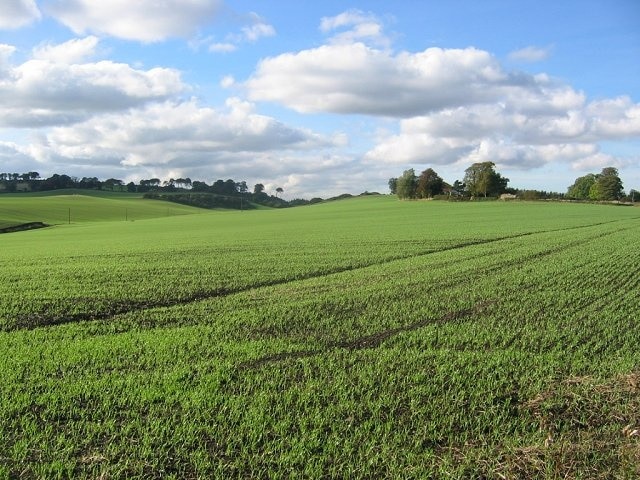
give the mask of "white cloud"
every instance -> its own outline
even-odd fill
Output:
[[[26,171],[36,169],[46,175],[55,172],[70,172],[75,175],[136,179],[153,177],[164,178],[186,176],[196,179],[210,181],[216,178],[231,178],[284,187],[288,198],[307,195],[312,191],[328,195],[334,190],[327,186],[328,177],[338,177],[346,171],[353,172],[353,188],[358,188],[356,177],[362,168],[353,157],[332,153],[344,140],[341,135],[327,137],[304,129],[287,126],[273,118],[255,113],[255,105],[237,98],[230,98],[222,109],[200,106],[196,100],[181,102],[169,101],[151,104],[125,112],[101,114],[76,125],[51,128],[26,146],[0,143],[0,164],[12,165],[9,170]],[[317,183],[297,183],[291,179],[300,177]]]
[[[151,101],[164,100],[185,90],[178,71],[172,69],[158,68],[147,70],[137,70],[126,64],[104,61],[93,63],[76,63],[91,55],[97,43],[95,36],[79,40],[75,40],[59,45],[50,45],[36,49],[33,58],[19,65],[4,65],[4,75],[0,67],[0,127],[36,127],[77,122],[99,112],[111,111],[139,106]],[[10,54],[10,49],[2,49]]]
[[[241,28],[240,33],[235,33],[227,35],[224,42],[218,42],[212,43],[209,47],[209,52],[220,53],[229,53],[238,50],[243,43],[256,43],[260,38],[275,36],[276,32],[275,28],[253,11],[245,17],[244,22],[248,24]]]
[[[613,167],[620,168],[628,165],[628,163],[623,160],[607,154],[598,151],[591,155],[582,156],[571,163],[571,167],[573,170],[582,172],[587,171],[596,171],[602,168],[611,166]]]
[[[334,32],[336,30],[343,30],[333,35],[330,39],[330,43],[343,44],[353,43],[357,41],[370,42],[375,45],[384,46],[386,47],[390,45],[390,41],[384,33],[384,27],[382,22],[374,14],[366,13],[356,9],[352,9],[333,17],[322,17],[320,25],[320,30],[324,33]]]
[[[64,43],[56,45],[47,44],[35,48],[33,58],[39,60],[43,60],[55,63],[68,64],[80,63],[94,56],[99,41],[97,37],[93,36],[89,36],[81,39],[73,39]]]
[[[275,27],[267,23],[258,15],[252,12],[250,15],[251,20],[251,24],[242,28],[243,39],[250,42],[254,42],[263,37],[270,37],[276,35]]]
[[[619,98],[595,101],[589,104],[587,108],[587,113],[592,119],[594,133],[602,138],[625,138],[640,137],[640,104],[632,102],[628,96],[618,97]]]
[[[225,42],[223,43],[214,43],[209,46],[209,51],[216,53],[229,53],[237,50],[238,46],[232,43]]]
[[[47,12],[78,34],[89,32],[109,35],[120,38],[145,42],[157,42],[173,37],[186,37],[192,35],[201,27],[213,20],[221,6],[221,0],[164,0],[160,2],[156,0],[56,0],[48,4]]]
[[[9,59],[12,56],[16,49],[14,46],[4,44],[0,44],[0,81],[4,75],[5,76],[10,69]]]
[[[171,101],[149,105],[142,109],[133,109],[126,113],[116,113],[97,116],[83,123],[67,127],[55,127],[47,136],[45,144],[53,157],[66,158],[73,162],[78,160],[103,162],[130,167],[149,166],[201,166],[206,163],[216,163],[216,158],[222,155],[225,160],[230,153],[259,152],[314,149],[333,146],[332,140],[302,129],[289,127],[271,118],[254,113],[254,105],[236,98],[227,100],[226,109],[219,111],[211,108],[198,106],[195,100],[179,103]]]
[[[551,47],[544,47],[544,48],[532,46],[527,46],[527,47],[511,52],[508,56],[510,60],[520,62],[525,62],[529,63],[538,62],[544,60],[548,58],[551,52]]]
[[[246,84],[251,100],[275,101],[301,112],[351,113],[403,117],[419,114],[452,106],[492,101],[498,98],[511,81],[489,53],[473,48],[448,50],[432,47],[422,52],[394,54],[369,47],[361,43],[328,45],[295,53],[288,53],[263,60]]]
[[[234,86],[236,82],[234,77],[230,75],[226,75],[221,79],[220,84],[221,87],[227,89],[225,88],[230,88]]]
[[[431,48],[418,53],[402,52],[396,53],[371,47],[359,42],[347,41],[265,59],[257,67],[254,73],[244,84],[251,100],[276,102],[303,113],[359,114],[399,119],[399,131],[382,135],[363,157],[367,164],[409,165],[413,164],[460,165],[476,161],[491,160],[501,165],[516,169],[532,169],[555,161],[576,164],[597,163],[609,158],[600,153],[598,142],[619,138],[640,138],[640,105],[625,97],[588,103],[585,94],[544,74],[532,75],[520,72],[507,72],[490,53],[473,48],[461,49]],[[322,19],[321,30],[328,32],[338,28],[361,24],[363,17],[359,12],[347,12],[336,17]]]
[[[41,18],[41,14],[34,0],[3,0],[1,9],[0,10],[0,29],[15,29],[29,24]]]
[[[585,105],[578,109],[533,115],[526,110],[519,110],[518,103],[475,105],[446,109],[427,115],[409,118],[400,122],[400,132],[378,139],[378,144],[364,155],[365,161],[381,164],[466,164],[482,161],[493,161],[502,166],[524,169],[536,168],[551,162],[571,162],[576,165],[601,164],[603,157],[596,142],[614,139],[621,136],[640,136],[640,124],[638,120],[639,105],[634,105],[627,98],[616,101],[596,102]],[[604,112],[600,118],[593,113],[598,111]]]

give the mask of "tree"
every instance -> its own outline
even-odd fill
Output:
[[[254,185],[254,189],[253,192],[254,194],[258,194],[264,192],[265,188],[263,184],[262,183],[258,183]]]
[[[103,182],[103,186],[113,191],[120,190],[124,183],[122,180],[113,178],[109,178]]]
[[[209,188],[209,187],[206,183],[206,182],[195,180],[192,183],[192,190],[195,192],[206,192]]]
[[[219,179],[215,181],[211,187],[212,192],[218,194],[224,194],[225,188],[225,184],[224,180],[220,179]]]
[[[227,179],[224,183],[224,194],[227,195],[233,195],[237,194],[237,187],[236,182],[232,179]]]
[[[388,180],[388,184],[389,188],[391,194],[394,195],[397,193],[397,181],[398,179],[394,177],[393,177]]]
[[[396,186],[396,193],[400,199],[404,199],[408,198],[410,199],[415,198],[416,194],[417,180],[414,169],[412,168],[404,171],[402,176],[397,179]]]
[[[584,176],[579,177],[575,180],[574,184],[569,187],[567,191],[567,197],[580,200],[586,200],[590,198],[590,193],[591,187],[595,184],[596,180],[596,175],[590,173]]]
[[[456,194],[461,196],[463,195],[466,188],[466,185],[462,182],[458,180],[455,180],[452,186],[451,191],[456,192]]]
[[[569,187],[567,193],[568,197],[581,200],[608,201],[620,199],[623,195],[623,185],[616,168],[612,167],[604,167],[600,174],[596,174],[590,173],[575,180],[574,184]]]
[[[465,170],[464,182],[469,193],[473,196],[477,196],[481,194],[485,197],[490,196],[497,196],[504,192],[507,186],[509,179],[502,176],[494,170],[495,164],[490,162],[482,162],[473,164]]]
[[[278,197],[278,194],[282,194],[284,192],[283,188],[279,187],[277,187],[276,190],[276,197]]]
[[[102,185],[102,182],[96,177],[83,177],[80,181],[78,186],[81,188],[90,189],[100,189]]]
[[[419,198],[429,198],[443,193],[444,181],[431,167],[422,172],[417,181],[417,186],[416,193]]]
[[[241,194],[243,194],[247,193],[248,189],[248,187],[245,180],[240,182],[237,182],[236,187],[237,192]]]
[[[595,183],[590,189],[590,197],[594,200],[607,200],[605,201],[617,200],[623,196],[623,185],[616,168],[612,167],[605,167],[597,177]]]

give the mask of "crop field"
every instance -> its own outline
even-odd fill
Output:
[[[589,478],[639,478],[640,469],[640,208],[597,205],[531,202],[483,203],[403,202],[383,195],[280,210],[208,212],[186,208],[182,214],[124,222],[121,217],[92,219],[87,206],[87,221],[0,236],[0,478]]]
[[[61,195],[56,192],[43,192],[24,194],[3,194],[0,198],[0,229],[29,222],[41,222],[52,225],[59,224],[80,223],[102,221],[132,221],[200,212],[199,210],[176,204],[170,204],[144,199],[138,194],[81,191],[81,195],[69,189],[68,194]]]

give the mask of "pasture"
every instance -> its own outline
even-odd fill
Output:
[[[632,207],[555,203],[487,203],[403,202],[384,195],[281,210],[209,212],[158,202],[158,210],[185,208],[184,214],[128,221],[103,214],[91,222],[91,202],[87,202],[87,222],[0,235],[0,478],[603,478],[637,478],[640,466],[640,209]],[[95,203],[140,201],[97,199]],[[0,198],[0,213],[9,201]]]

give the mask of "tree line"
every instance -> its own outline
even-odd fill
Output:
[[[508,187],[509,179],[496,172],[494,162],[480,162],[473,164],[465,170],[465,174],[462,181],[456,179],[451,185],[444,181],[432,168],[428,168],[417,175],[413,168],[404,171],[400,177],[390,178],[388,183],[390,192],[402,199],[411,199],[430,198],[441,199],[484,198],[497,197],[507,193],[525,200],[550,199],[559,199],[605,201],[625,201],[634,202],[640,200],[640,193],[632,189],[625,195],[622,182],[615,167],[605,167],[600,174],[589,174],[578,178],[568,189],[566,193],[549,192],[538,190],[517,189]]]
[[[84,189],[131,192],[166,191],[185,189],[197,192],[206,192],[224,195],[233,195],[249,193],[249,189],[245,181],[236,182],[232,179],[223,180],[219,179],[209,185],[203,181],[193,181],[189,178],[171,178],[163,182],[159,178],[143,179],[137,183],[133,182],[126,183],[122,180],[114,178],[101,180],[96,177],[73,177],[63,174],[54,174],[47,178],[41,178],[39,172],[29,172],[27,173],[0,173],[0,190],[7,192],[26,191],[43,191],[61,189]],[[254,194],[263,193],[265,189],[263,184],[259,183],[254,186]],[[277,196],[285,191],[279,186],[275,191]]]
[[[287,201],[280,197],[285,189],[276,187],[274,194],[268,194],[263,183],[256,183],[251,191],[246,181],[225,180],[219,179],[210,184],[189,178],[173,178],[163,181],[158,178],[142,179],[138,183],[132,182],[126,183],[122,180],[114,178],[101,180],[96,177],[85,177],[79,178],[57,173],[47,178],[41,178],[39,172],[28,172],[26,173],[0,173],[0,193],[49,191],[67,189],[84,189],[119,192],[142,193],[149,198],[157,198],[204,207],[250,208],[250,202],[273,207],[286,207],[313,203],[322,199],[303,200],[299,199]]]
[[[465,170],[465,175],[462,181],[456,180],[451,185],[447,183],[431,168],[426,169],[418,176],[412,168],[407,170],[399,177],[389,179],[389,186],[391,193],[403,199],[428,198],[436,198],[444,195],[448,197],[489,197],[498,196],[504,193],[510,193],[514,191],[507,188],[509,180],[496,171],[494,162],[475,163]]]

